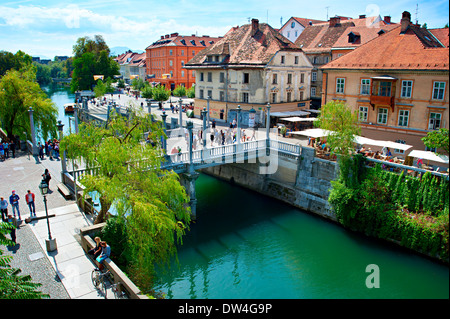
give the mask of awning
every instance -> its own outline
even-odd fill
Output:
[[[364,145],[368,145],[384,147],[388,147],[393,149],[397,149],[405,151],[412,147],[412,145],[409,145],[390,141],[376,140],[371,139],[364,137],[359,136],[355,136],[355,142],[358,144]]]
[[[321,137],[326,136],[329,131],[318,128],[313,128],[315,129],[309,129],[301,131],[293,131],[289,133],[291,134],[295,134],[302,135],[314,138],[318,138]]]
[[[371,79],[378,80],[386,80],[395,81],[398,79],[396,78],[391,76],[385,75],[381,76],[376,76],[371,78]]]
[[[301,122],[314,121],[318,119],[316,118],[309,118],[293,117],[288,117],[286,118],[280,118],[280,120],[282,120],[294,122]]]
[[[313,113],[315,113],[319,114],[321,111],[320,110],[310,109],[306,109],[305,111]]]
[[[270,116],[277,117],[286,117],[301,116],[305,116],[310,114],[309,112],[301,111],[289,111],[291,112],[285,111],[287,112],[276,112],[270,113]]]
[[[438,155],[433,152],[428,151],[412,150],[408,155],[408,156],[418,158],[424,159],[441,163],[449,164],[449,157],[444,155]]]

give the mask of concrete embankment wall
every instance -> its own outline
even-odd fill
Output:
[[[276,163],[269,163],[270,166],[276,164],[277,170],[271,174],[264,174],[264,167],[267,159],[259,159],[254,163],[235,163],[206,168],[202,170],[202,172],[249,189],[285,202],[306,211],[314,213],[331,220],[336,221],[336,217],[332,211],[331,207],[328,202],[329,190],[332,187],[330,181],[335,179],[338,175],[338,168],[336,162],[329,161],[321,159],[315,157],[315,149],[308,147],[302,147],[301,153],[300,157],[291,156],[280,154],[277,158]]]

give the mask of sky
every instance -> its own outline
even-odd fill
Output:
[[[253,18],[257,18],[261,22],[269,23],[273,28],[280,28],[291,16],[321,20],[337,15],[357,18],[361,13],[370,16],[391,16],[392,22],[399,22],[403,11],[409,11],[414,22],[418,20],[419,24],[427,23],[428,28],[440,28],[449,22],[449,0],[380,0],[376,1],[348,0],[320,0],[316,1],[294,0],[227,0],[223,1],[211,0],[84,0],[79,1],[33,0],[22,0],[16,1],[0,0],[0,49],[14,53],[21,50],[30,55],[53,59],[55,55],[71,56],[73,46],[78,38],[86,36],[102,35],[109,47],[123,46],[135,50],[143,50],[163,35],[177,32],[181,35],[196,35],[223,36],[231,27],[246,24]]]

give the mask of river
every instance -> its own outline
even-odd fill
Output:
[[[238,299],[345,298],[449,298],[449,267],[396,246],[351,232],[334,223],[281,202],[206,175],[201,174],[196,183],[197,195],[197,221],[193,223],[178,253],[179,264],[174,262],[168,271],[161,272],[155,289],[164,292],[167,298],[210,298]],[[73,95],[69,94],[67,88],[48,91],[52,99],[58,106],[66,130],[68,126],[68,117],[64,115],[63,105],[73,101]],[[367,288],[366,279],[371,278],[378,273],[379,288]],[[366,271],[367,265],[376,265],[378,272]]]

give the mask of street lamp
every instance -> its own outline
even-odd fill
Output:
[[[50,230],[49,219],[48,213],[46,196],[48,192],[48,184],[44,181],[46,180],[42,180],[39,186],[40,191],[44,198],[44,200],[46,215],[48,231],[49,238],[47,239],[46,240],[46,244],[47,252],[49,252],[53,251],[57,249],[56,241],[56,237],[52,239]]]

